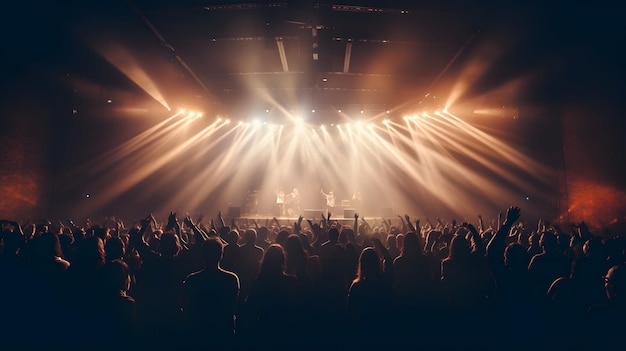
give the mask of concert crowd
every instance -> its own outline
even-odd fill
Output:
[[[0,247],[1,310],[0,348],[5,350],[55,348],[61,350],[124,349],[193,350],[477,350],[597,350],[623,348],[626,325],[626,242],[624,236],[593,234],[583,222],[565,227],[544,220],[534,224],[523,221],[523,210],[510,206],[495,220],[478,217],[473,221],[416,219],[404,214],[393,218],[364,218],[359,216],[341,221],[326,212],[319,218],[297,218],[294,222],[276,219],[225,219],[220,212],[215,218],[181,216],[173,213],[160,221],[152,215],[128,223],[116,216],[80,223],[45,220],[24,223],[2,220]]]

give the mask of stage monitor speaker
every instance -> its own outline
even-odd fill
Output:
[[[353,218],[356,212],[357,211],[353,208],[345,208],[344,211],[344,218],[346,219]]]
[[[228,217],[233,218],[237,218],[241,216],[241,211],[240,207],[229,207],[228,210]]]
[[[392,217],[393,217],[393,212],[391,207],[385,207],[381,209],[381,217],[388,219]]]

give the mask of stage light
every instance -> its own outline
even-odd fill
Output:
[[[314,109],[312,109],[311,112],[314,113],[317,111]]]
[[[219,116],[217,119],[217,122],[221,122],[222,120],[221,116],[220,118]]]
[[[341,113],[343,111],[340,109],[338,109],[338,112]]]
[[[410,116],[405,116],[402,118],[406,121],[408,121],[409,117]]]
[[[390,114],[390,110],[387,110],[386,113],[389,114]]]
[[[364,112],[364,110],[361,110],[360,113],[363,114]]]
[[[271,111],[268,109],[266,109],[265,112],[268,113]]]
[[[230,119],[226,119],[225,122],[226,124],[230,124]]]
[[[185,109],[179,109],[179,113],[182,114],[184,114],[186,112]]]

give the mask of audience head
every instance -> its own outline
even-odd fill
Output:
[[[382,271],[382,267],[380,259],[377,252],[371,247],[366,247],[368,248],[363,249],[359,257],[357,276],[355,281],[359,281],[363,280],[380,275]]]
[[[540,247],[540,240],[541,236],[536,232],[532,232],[528,239],[528,243],[531,247],[532,246]]]
[[[125,244],[121,237],[112,237],[105,241],[105,249],[106,257],[107,261],[118,259],[122,259],[125,254]]]
[[[275,240],[276,244],[283,245],[284,245],[287,238],[291,233],[287,230],[285,229],[281,229],[276,236]]]
[[[347,244],[348,240],[348,232],[346,232],[350,229],[342,228],[339,234],[337,241],[343,245]]]
[[[622,264],[620,265],[616,265],[610,268],[607,273],[605,277],[605,288],[607,297],[610,302],[616,304],[623,305],[626,301],[626,265]]]
[[[471,247],[468,241],[463,237],[455,234],[450,243],[449,255],[448,257],[455,260],[460,259],[465,259],[469,257],[471,253]]]
[[[269,275],[275,275],[284,273],[285,259],[285,253],[282,246],[278,244],[271,244],[265,252],[261,266],[260,274]]]
[[[103,266],[102,271],[102,281],[105,292],[121,291],[125,292],[130,289],[131,280],[130,271],[128,265],[122,260],[117,259],[108,262]]]
[[[541,235],[540,242],[541,247],[543,248],[545,252],[552,252],[556,250],[558,248],[557,245],[558,244],[556,235],[550,231],[546,231]]]
[[[251,227],[244,232],[243,240],[245,245],[255,245],[257,238],[257,231]]]
[[[100,237],[94,236],[90,236],[83,239],[81,243],[76,254],[75,260],[78,264],[84,268],[99,268],[103,266],[105,262],[105,256],[104,245]]]
[[[404,237],[403,242],[401,254],[404,256],[408,254],[410,255],[414,255],[420,253],[421,251],[418,238],[416,233],[412,232],[408,232]]]
[[[220,240],[214,237],[207,239],[202,245],[202,250],[203,258],[204,262],[207,267],[217,267],[222,257],[223,251],[223,246]]]
[[[174,257],[178,255],[181,249],[181,246],[177,235],[173,233],[169,232],[164,232],[161,236],[160,240],[159,251],[163,256],[168,257]]]
[[[59,236],[57,234],[50,232],[44,232],[38,237],[34,239],[35,248],[34,252],[39,259],[49,259],[55,257],[63,257],[63,254],[61,248]]]
[[[225,240],[229,245],[237,245],[239,240],[239,235],[238,231],[234,230],[232,230],[228,232],[228,233]]]
[[[504,256],[504,260],[505,266],[511,270],[518,272],[527,271],[529,263],[529,257],[527,249],[522,245],[518,243],[510,243],[505,249]]]

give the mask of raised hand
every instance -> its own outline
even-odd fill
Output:
[[[520,213],[521,211],[519,207],[512,206],[507,209],[506,218],[506,223],[511,224],[512,224],[520,218]]]
[[[191,227],[195,225],[194,224],[191,218],[189,217],[191,216],[186,216],[183,220],[183,222],[187,225]]]

